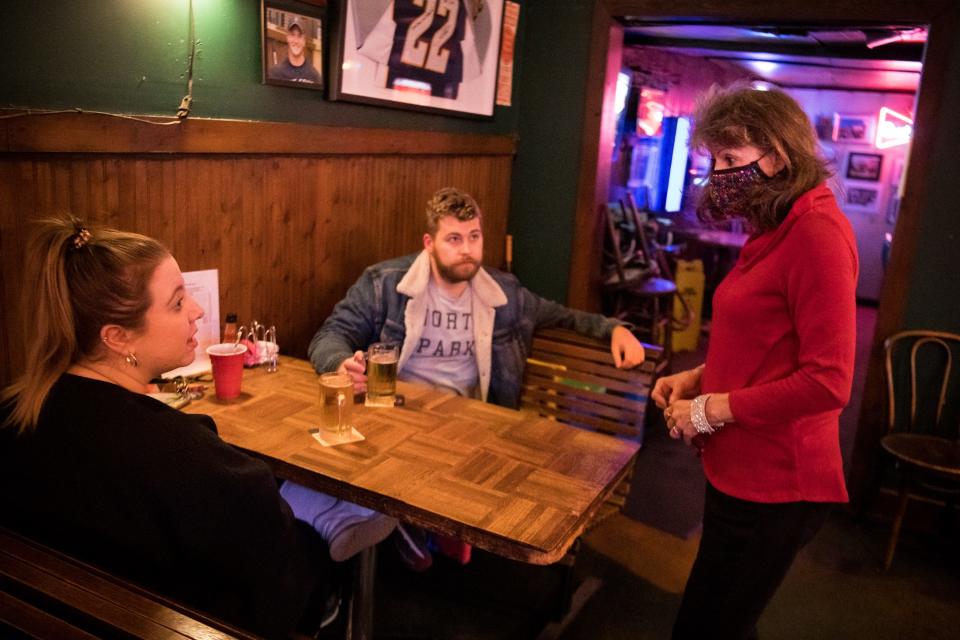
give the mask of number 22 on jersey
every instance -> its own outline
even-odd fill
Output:
[[[413,0],[414,5],[424,7],[423,13],[411,22],[407,31],[400,62],[409,66],[418,67],[440,74],[445,73],[450,55],[450,50],[443,48],[455,31],[460,7],[460,0]],[[421,39],[437,19],[445,21],[434,32],[429,42]]]

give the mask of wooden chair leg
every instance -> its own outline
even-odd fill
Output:
[[[899,502],[897,510],[888,541],[883,563],[883,572],[888,571],[891,565],[909,499],[909,493],[906,480],[902,480],[900,485]]]

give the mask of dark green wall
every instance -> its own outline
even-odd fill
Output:
[[[195,0],[198,37],[202,43],[196,69],[194,115],[202,117],[239,118],[303,122],[337,126],[376,127],[520,135],[520,145],[513,176],[510,229],[515,236],[515,262],[518,275],[532,290],[557,300],[565,300],[572,243],[591,20],[593,0],[525,0],[522,4],[514,82],[514,107],[497,109],[494,120],[483,121],[328,101],[317,91],[260,85],[259,0]],[[144,114],[172,115],[186,90],[184,77],[188,48],[187,0],[97,0],[93,1],[39,0],[31,2],[5,2],[0,20],[0,106],[70,108]],[[960,39],[949,35],[952,50],[945,89],[939,99],[940,120],[930,152],[932,161],[920,231],[920,246],[911,271],[906,326],[960,331],[960,181],[956,177],[960,136],[955,114],[960,113]],[[949,33],[960,35],[960,22]]]
[[[561,302],[565,301],[573,240],[580,158],[580,151],[593,4],[592,0],[526,0],[521,16],[524,38],[522,49],[518,49],[522,66],[515,91],[521,96],[519,121],[520,143],[514,168],[509,227],[514,236],[515,271],[524,284],[541,295]]]
[[[186,91],[185,75],[189,48],[188,0],[35,0],[3,3],[0,20],[0,105],[11,107],[76,108],[138,114],[173,115]],[[324,100],[322,92],[260,84],[260,0],[194,0],[197,34],[201,44],[194,75],[194,102],[192,115],[202,117],[304,122],[324,125],[414,129],[453,132],[504,134],[516,133],[516,108],[497,108],[494,120],[467,119]]]
[[[960,164],[960,129],[957,125],[957,116],[960,112],[960,36],[960,15],[948,33],[936,33],[932,36],[949,38],[951,52],[943,91],[936,97],[938,120],[931,138],[934,142],[929,154],[930,173],[924,191],[926,195],[922,212],[918,246],[911,272],[908,290],[902,293],[908,297],[904,329],[933,329],[960,333],[960,180],[957,175]]]

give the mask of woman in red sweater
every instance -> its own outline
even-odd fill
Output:
[[[735,266],[715,291],[710,342],[705,365],[660,379],[652,392],[673,438],[700,446],[707,483],[702,539],[674,628],[673,638],[756,638],[756,622],[785,576],[797,553],[815,535],[833,504],[847,501],[839,444],[838,416],[850,397],[855,347],[855,295],[858,261],[854,234],[824,181],[831,175],[817,152],[817,141],[808,117],[794,100],[781,91],[762,91],[743,85],[711,91],[698,106],[692,143],[711,152],[714,164],[698,215],[708,221],[740,217],[752,232]]]

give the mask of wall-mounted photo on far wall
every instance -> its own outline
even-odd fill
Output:
[[[836,113],[834,118],[833,141],[840,143],[861,143],[865,144],[873,142],[875,133],[875,117],[871,115],[853,115]]]
[[[395,107],[470,116],[493,116],[503,12],[503,0],[340,0],[336,5],[338,9],[336,36],[331,55],[336,58],[331,66],[331,99],[355,101]]]
[[[834,114],[821,114],[816,116],[815,121],[815,128],[818,138],[823,141],[834,141]]]
[[[879,181],[881,173],[883,155],[867,153],[851,152],[848,160],[846,176],[849,179],[872,181]]]
[[[319,90],[323,90],[323,26],[325,19],[325,7],[288,0],[261,0],[262,61],[263,75],[262,81],[266,84],[280,85]]]
[[[880,203],[880,198],[881,192],[879,186],[864,186],[847,183],[844,188],[844,203],[842,209],[850,211],[854,211],[866,213],[872,213],[877,211]]]

